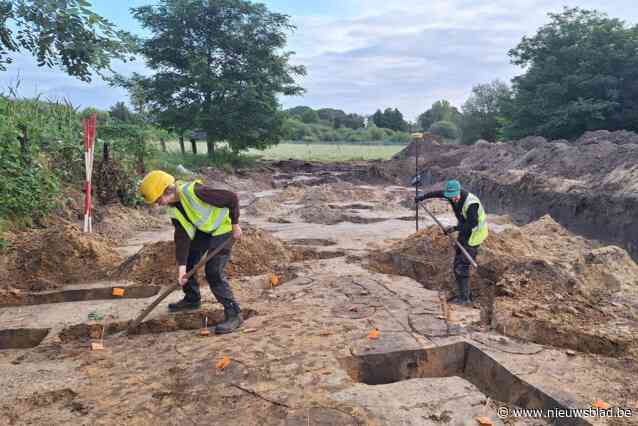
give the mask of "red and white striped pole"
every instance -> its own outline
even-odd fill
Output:
[[[96,135],[96,115],[94,112],[90,117],[84,120],[84,148],[86,172],[86,178],[84,188],[85,192],[84,213],[84,232],[92,232],[92,184],[91,186],[94,154],[94,147]]]

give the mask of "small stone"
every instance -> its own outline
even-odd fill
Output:
[[[566,353],[566,355],[571,356],[575,356],[576,354],[577,353],[573,350],[567,350]]]

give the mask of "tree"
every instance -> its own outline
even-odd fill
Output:
[[[429,132],[442,137],[446,139],[457,139],[459,135],[459,130],[457,126],[453,122],[449,121],[442,121],[444,120],[433,123],[429,128],[428,131]]]
[[[307,106],[297,106],[295,107],[291,108],[284,111],[286,113],[291,117],[301,118],[304,112],[308,111],[313,109]]]
[[[288,64],[292,53],[283,51],[286,43],[286,33],[294,28],[289,22],[289,16],[269,12],[265,6],[241,0],[161,0],[158,5],[140,7],[133,9],[134,16],[153,36],[141,42],[140,51],[146,58],[148,67],[156,72],[152,77],[134,76],[140,83],[152,113],[160,116],[175,110],[180,111],[191,129],[202,129],[206,134],[209,156],[213,155],[216,141],[226,141],[235,152],[252,147],[263,148],[278,143],[281,136],[285,113],[279,110],[278,94],[295,95],[304,91],[295,82],[294,77],[305,74],[305,67]]]
[[[462,137],[461,142],[465,144],[469,144],[473,143],[478,139],[484,139],[490,141],[496,141],[502,126],[503,117],[505,112],[505,106],[511,96],[511,92],[508,85],[498,80],[485,84],[480,84],[474,87],[471,95],[462,107],[463,115],[461,126]]]
[[[305,124],[318,123],[319,121],[319,116],[316,111],[312,109],[308,109],[301,115],[301,119]]]
[[[377,127],[391,129],[397,131],[405,131],[407,128],[407,124],[403,118],[403,116],[398,109],[386,108],[382,113],[380,109],[376,111],[371,118]]]
[[[419,115],[417,122],[422,130],[427,130],[435,123],[439,121],[445,121],[454,123],[454,124],[459,126],[462,116],[458,109],[450,104],[448,100],[439,100],[432,104],[430,109]]]
[[[514,98],[511,107],[511,123],[506,131],[510,137],[517,137],[533,134],[553,138],[575,138],[587,130],[602,129],[614,130],[621,129],[638,130],[638,30],[638,26],[627,27],[623,21],[609,18],[606,14],[595,11],[565,8],[561,13],[549,15],[551,21],[539,29],[534,36],[524,38],[509,54],[513,63],[526,68],[525,73],[513,79]]]
[[[84,81],[90,81],[93,72],[100,73],[104,70],[110,70],[110,62],[115,59],[126,61],[130,58],[133,47],[133,38],[127,33],[117,29],[111,22],[91,11],[89,0],[67,0],[63,1],[49,0],[0,0],[0,71],[6,70],[6,65],[12,62],[12,53],[25,51],[36,57],[39,66],[60,67],[67,73]]]
[[[130,110],[127,105],[123,102],[118,102],[110,108],[109,112],[112,117],[120,121],[125,122],[129,122],[133,121],[134,117],[133,113]]]

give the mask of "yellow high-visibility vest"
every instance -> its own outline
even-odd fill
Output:
[[[471,193],[469,193],[462,208],[462,215],[467,221],[467,212],[470,205],[474,204],[478,204],[478,222],[477,226],[473,228],[468,243],[471,246],[478,246],[486,239],[488,235],[487,216],[481,203],[478,197]]]
[[[196,180],[192,182],[176,182],[176,187],[180,202],[186,214],[185,216],[177,207],[169,207],[169,216],[177,220],[182,226],[187,233],[190,239],[194,239],[197,229],[205,233],[211,234],[214,236],[222,235],[232,231],[232,226],[229,209],[216,207],[206,203],[199,198],[195,192],[195,184],[202,184],[201,180]]]

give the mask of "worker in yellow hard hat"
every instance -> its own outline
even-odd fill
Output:
[[[174,236],[178,274],[178,281],[182,286],[185,295],[181,301],[169,304],[169,310],[175,311],[199,309],[201,305],[201,296],[198,283],[194,276],[185,280],[186,271],[192,269],[209,249],[213,250],[226,241],[231,234],[234,239],[239,239],[242,233],[239,223],[239,200],[234,192],[212,188],[203,184],[200,179],[189,182],[176,181],[174,177],[164,171],[156,170],[147,174],[141,182],[140,191],[147,204],[165,205],[169,207],[168,211],[175,229]],[[215,333],[220,334],[229,333],[241,326],[240,307],[224,274],[224,268],[230,257],[232,245],[227,245],[220,253],[209,260],[205,267],[205,275],[214,296],[224,307],[225,321],[215,327]]]

